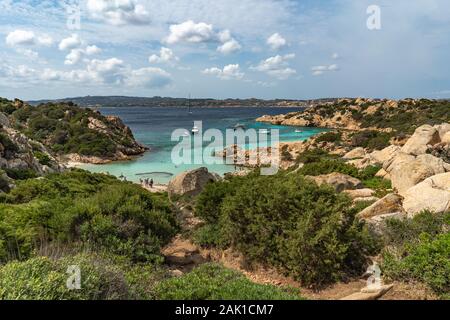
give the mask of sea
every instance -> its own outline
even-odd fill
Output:
[[[264,115],[274,115],[302,111],[302,108],[258,107],[212,107],[192,108],[190,113],[187,108],[171,107],[102,107],[98,109],[102,115],[112,115],[120,117],[125,124],[130,127],[136,140],[150,148],[145,154],[130,161],[123,161],[100,165],[86,164],[80,165],[81,168],[92,172],[107,173],[135,182],[148,178],[153,179],[156,184],[167,184],[176,175],[184,171],[206,166],[209,171],[222,175],[236,170],[235,166],[223,163],[205,164],[175,164],[172,160],[172,150],[180,141],[172,141],[172,134],[175,129],[183,129],[191,133],[195,121],[202,121],[203,132],[209,129],[219,129],[224,135],[227,129],[233,128],[237,125],[243,125],[247,129],[278,129],[281,142],[305,140],[312,136],[324,131],[324,129],[273,125],[265,123],[256,122],[255,119]],[[255,143],[251,141],[246,141],[246,148],[252,148]]]

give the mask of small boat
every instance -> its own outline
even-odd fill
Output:
[[[234,128],[235,132],[237,130],[245,130],[246,128],[243,124],[239,124],[239,123],[235,125]]]
[[[191,134],[195,134],[199,133],[199,130],[197,126],[194,126],[191,131],[193,133]]]
[[[260,129],[259,132],[261,134],[265,134],[270,135],[271,134],[270,130],[266,129]]]
[[[297,133],[303,133],[303,130],[298,129],[294,131]]]

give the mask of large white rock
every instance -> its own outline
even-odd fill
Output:
[[[337,192],[341,192],[345,190],[353,190],[362,188],[363,186],[360,180],[345,174],[339,173],[333,173],[325,175],[313,176],[306,176],[312,180],[318,185],[327,184],[333,187]]]
[[[360,147],[356,148],[347,153],[342,157],[345,159],[354,159],[363,158],[366,154],[366,153],[364,149],[365,148]]]
[[[443,137],[447,135],[448,136],[450,137],[448,134],[450,134],[450,123],[445,123],[438,125],[434,126],[434,127],[438,132],[440,136],[441,142],[443,141]]]
[[[429,125],[424,125],[416,129],[413,135],[402,148],[402,152],[413,155],[418,155],[425,154],[428,148],[428,145],[433,145],[440,142],[440,134],[437,128],[433,127]]]
[[[393,188],[399,193],[403,195],[408,189],[421,182],[427,178],[445,172],[448,165],[441,159],[429,154],[425,154],[415,157],[401,157],[401,159],[395,159],[393,164],[389,166],[387,171],[389,172],[391,179]]]
[[[203,167],[198,169],[184,172],[180,174],[175,177],[169,182],[168,189],[169,195],[178,195],[195,196],[199,194],[209,182],[214,182],[218,181],[222,178],[220,176],[214,173],[210,173],[207,168]]]
[[[447,145],[450,145],[450,131],[448,132],[446,132],[441,138],[441,142]]]
[[[382,150],[376,151],[373,152],[369,155],[372,161],[373,162],[381,164],[392,159],[399,153],[401,148],[400,147],[395,145],[390,145],[392,146],[387,147]]]
[[[357,217],[361,219],[372,219],[373,217],[390,214],[396,213],[403,212],[402,203],[403,198],[396,194],[388,194],[383,198],[379,200],[370,206],[366,208],[359,213],[358,213]]]
[[[403,206],[408,214],[409,218],[424,210],[428,210],[439,213],[450,209],[450,172],[447,172],[430,177],[407,190],[404,194]]]

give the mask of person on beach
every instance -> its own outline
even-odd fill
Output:
[[[150,181],[150,188],[153,188],[154,181],[152,178]]]

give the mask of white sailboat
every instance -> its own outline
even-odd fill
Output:
[[[198,127],[194,125],[191,131],[193,135],[194,134],[200,133],[199,132],[199,128]]]

